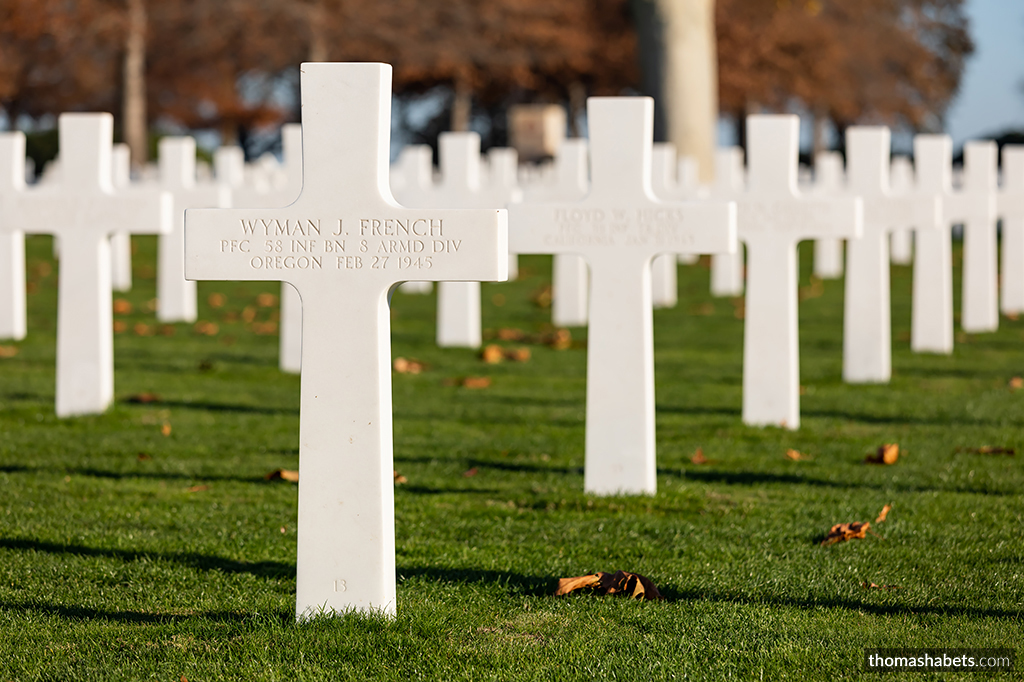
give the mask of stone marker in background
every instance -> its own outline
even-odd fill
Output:
[[[998,209],[1002,222],[1002,265],[1001,270],[1002,292],[1000,307],[1003,313],[1009,315],[1018,315],[1024,312],[1024,145],[1005,145],[1002,150],[1002,185],[998,198]]]
[[[952,180],[952,139],[945,135],[916,135],[914,139],[915,191],[938,195],[943,203],[943,218],[937,230],[919,230],[915,235],[915,255],[913,267],[911,345],[912,351],[946,354],[952,353],[954,344],[953,285],[951,220],[947,208],[949,200],[953,197]]]
[[[486,192],[493,195],[496,200],[505,200],[503,207],[513,203],[520,203],[523,199],[523,192],[518,185],[518,157],[516,151],[510,148],[492,148],[487,152],[488,170],[486,181]],[[518,255],[510,253],[509,260],[508,277],[510,281],[518,278]],[[477,205],[467,208],[480,208],[485,207]]]
[[[654,493],[656,489],[653,328],[650,281],[650,259],[661,253],[697,252],[706,253],[735,248],[735,206],[724,203],[678,204],[657,202],[651,190],[651,151],[653,128],[653,103],[650,98],[589,98],[588,103],[591,161],[590,193],[580,201],[510,206],[510,234],[513,250],[522,253],[569,253],[583,255],[591,270],[587,373],[585,490],[600,494]]]
[[[10,207],[17,201],[17,197],[25,191],[25,135],[21,132],[0,133],[0,340],[22,340],[27,334],[25,251],[25,243],[23,227],[16,219]]]
[[[990,141],[975,141],[964,144],[963,187],[949,201],[950,220],[964,224],[962,280],[961,327],[968,332],[981,332],[996,331],[999,320],[998,298],[997,217],[997,145]]]
[[[699,164],[695,156],[689,155],[683,155],[678,157],[677,166],[677,183],[685,201],[699,198],[701,194],[701,189],[699,178]],[[689,265],[696,264],[699,260],[700,253],[683,253],[677,255],[677,261],[682,264]]]
[[[744,169],[742,148],[738,147],[717,148],[715,155],[715,180],[711,190],[711,198],[723,201],[733,201],[744,192]],[[713,296],[724,297],[742,296],[744,287],[744,262],[743,247],[741,243],[734,254],[712,254],[711,259],[711,274],[710,291]]]
[[[508,251],[505,211],[403,209],[391,196],[388,180],[391,66],[380,64],[305,63],[301,68],[303,132],[303,186],[297,201],[285,209],[189,210],[186,216],[186,273],[190,279],[290,281],[302,294],[303,316],[296,616],[354,611],[394,613],[396,596],[389,294],[394,284],[411,278],[498,280],[505,278]]]
[[[227,185],[232,192],[231,201],[232,206],[242,208],[273,208],[289,206],[297,197],[302,187],[302,129],[300,124],[293,123],[282,126],[283,181],[273,186],[268,183],[260,183],[259,187],[245,186],[245,174],[244,153],[241,148],[232,146],[219,148],[214,155],[215,170],[218,183]],[[301,300],[295,288],[286,282],[282,282],[280,300],[279,347],[279,368],[284,372],[299,373],[301,369]]]
[[[798,272],[797,243],[802,239],[859,237],[862,231],[862,205],[859,199],[800,197],[797,188],[799,118],[793,115],[757,115],[747,117],[748,161],[748,190],[737,203],[737,225],[740,237],[747,246],[747,280],[745,310],[743,387],[743,422],[752,425],[774,425],[792,429],[799,428]]]
[[[822,151],[815,154],[814,167],[814,183],[811,195],[820,198],[838,197],[844,194],[845,179],[842,154],[834,151]],[[814,275],[822,279],[837,279],[843,276],[843,239],[834,238],[821,238],[814,240],[813,265]]]
[[[116,195],[112,183],[111,169],[113,118],[108,113],[95,114],[62,114],[59,118],[59,142],[61,150],[61,172],[59,181],[40,189],[23,193],[12,205],[14,218],[29,234],[58,234],[62,246],[58,291],[56,379],[56,414],[61,417],[103,412],[113,398],[113,332],[111,276],[109,237],[113,229],[124,230],[128,225],[132,234],[167,232],[171,227],[173,204],[169,194],[157,190]]]
[[[652,148],[652,164],[651,187],[655,197],[660,200],[669,202],[685,200],[676,180],[677,158],[675,147],[669,143],[655,143]],[[678,254],[668,253],[655,256],[651,264],[652,305],[656,308],[673,308],[678,302],[678,289],[677,272]]]
[[[112,272],[111,279],[113,291],[124,292],[131,290],[132,284],[132,269],[131,236],[129,232],[122,231],[113,233],[110,239]],[[131,185],[130,168],[130,150],[127,144],[119,143],[113,145],[112,156],[112,184],[117,194],[128,191]]]
[[[400,204],[407,205],[404,193],[408,187],[411,197],[420,196],[429,191],[433,181],[433,172],[432,149],[427,145],[407,145],[401,151],[395,164],[391,167],[389,175],[393,194]],[[429,294],[434,289],[431,281],[409,281],[401,284],[399,290],[407,294]]]
[[[589,286],[587,264],[583,257],[567,253],[554,254],[552,261],[552,324],[559,327],[585,326],[588,319],[587,315]],[[550,183],[535,185],[524,192],[524,203],[576,202],[586,196],[589,183],[588,176],[588,145],[585,139],[573,138],[564,141],[557,151],[554,177]]]
[[[196,151],[195,140],[191,137],[163,137],[159,143],[160,187],[172,195],[174,202],[174,220],[172,232],[160,236],[158,246],[157,273],[157,318],[163,322],[194,322],[197,318],[197,287],[195,282],[186,280],[184,276],[184,210],[191,208],[228,207],[231,201],[230,189],[222,184],[196,185]]]
[[[890,130],[886,127],[853,126],[846,130],[848,193],[863,200],[863,236],[847,244],[843,334],[843,380],[852,383],[885,383],[891,379],[891,307],[889,235],[893,229],[914,226],[919,232],[938,229],[941,216],[941,204],[937,194],[909,193],[898,196],[890,190]]]
[[[913,250],[914,228],[907,226],[896,226],[890,236],[890,257],[893,264],[908,266],[913,263]],[[892,159],[890,166],[890,185],[892,192],[895,196],[900,196],[910,191],[914,187],[913,168],[911,160],[905,156],[897,156]]]

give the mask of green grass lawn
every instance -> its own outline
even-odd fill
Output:
[[[1024,591],[1024,479],[1019,456],[974,454],[965,449],[985,445],[1024,448],[1024,391],[1011,391],[1010,378],[1024,374],[1024,321],[1003,320],[998,334],[959,336],[953,357],[909,353],[910,269],[893,268],[894,378],[886,387],[841,384],[842,283],[829,281],[801,303],[802,427],[798,432],[744,427],[740,422],[743,323],[732,300],[709,298],[707,266],[680,267],[680,305],[655,312],[659,492],[653,497],[597,498],[582,493],[586,329],[573,329],[573,349],[531,345],[529,362],[486,365],[470,350],[440,350],[434,346],[434,296],[394,295],[393,355],[426,361],[427,372],[394,376],[395,467],[408,481],[396,488],[398,615],[392,620],[354,615],[294,623],[297,486],[263,477],[276,468],[297,468],[299,378],[278,372],[276,320],[276,284],[200,283],[200,319],[218,327],[159,326],[151,310],[155,241],[136,237],[135,285],[116,337],[116,402],[105,415],[58,421],[53,414],[56,275],[48,238],[29,238],[30,335],[23,343],[4,342],[0,368],[0,680],[321,680],[862,679],[864,647],[1011,647],[1024,655],[1021,602]],[[483,285],[485,327],[544,332],[551,313],[531,300],[550,279],[550,258],[524,257],[520,282]],[[589,595],[552,596],[559,578],[622,569],[649,575],[666,597],[661,603]],[[833,523],[873,520],[885,503],[893,506],[877,535],[823,548],[819,543]],[[889,467],[864,465],[864,457],[885,442],[900,444],[900,461]],[[459,388],[451,378],[490,376],[488,389]],[[802,285],[808,285],[810,244],[804,244]],[[952,679],[919,674],[888,674],[887,679]],[[710,462],[696,466],[689,459],[699,446]],[[807,462],[787,459],[788,447],[809,455]],[[148,392],[155,402],[132,401]]]

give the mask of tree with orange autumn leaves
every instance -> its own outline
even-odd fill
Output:
[[[186,127],[231,129],[275,122],[290,117],[268,97],[240,88],[240,82],[272,82],[304,60],[383,61],[393,64],[395,91],[408,94],[447,84],[462,103],[495,104],[515,91],[520,100],[567,101],[573,94],[615,94],[639,87],[637,41],[627,0],[276,0],[0,0],[0,104],[9,116],[54,114],[68,110],[109,110],[120,116],[126,88],[125,60],[131,32],[128,10],[133,1],[145,3],[144,114],[149,122],[169,118]],[[738,115],[753,110],[786,110],[794,101],[841,125],[867,120],[933,128],[958,87],[965,57],[973,50],[960,0],[717,0],[716,12],[721,110]]]

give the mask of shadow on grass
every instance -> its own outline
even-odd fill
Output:
[[[497,489],[473,488],[437,488],[428,486],[416,485],[403,485],[396,487],[396,492],[401,491],[417,495],[469,494],[481,494],[496,495],[501,494],[505,491]]]
[[[144,479],[155,480],[212,481],[266,484],[280,485],[278,481],[267,480],[264,476],[248,476],[167,472],[119,471],[114,471],[92,468],[40,467],[32,467],[20,465],[0,466],[0,473],[28,473],[33,474],[46,473],[54,475],[75,475],[116,480]]]
[[[1007,420],[1003,414],[991,419],[974,418],[970,419],[959,416],[938,415],[926,417],[919,417],[904,415],[890,415],[857,413],[838,410],[827,410],[801,409],[802,418],[818,418],[835,419],[870,424],[935,426],[950,427],[982,427],[993,426],[1004,427],[1008,425],[1024,426],[1024,420]]]
[[[112,611],[76,605],[66,605],[46,603],[38,602],[0,602],[0,610],[53,616],[69,620],[103,620],[122,623],[141,624],[182,623],[201,620],[222,623],[241,623],[258,619],[278,620],[283,625],[290,625],[295,623],[294,613],[289,611],[281,611],[274,613],[237,612],[219,611],[183,613],[170,613],[127,611]]]
[[[723,483],[729,485],[746,485],[753,486],[769,483],[792,485],[804,485],[845,489],[864,488],[882,490],[894,490],[906,492],[939,492],[1001,496],[1018,496],[1021,492],[1014,490],[996,490],[972,488],[939,487],[906,483],[870,483],[859,481],[836,481],[812,478],[791,474],[778,474],[767,472],[729,472],[717,470],[697,470],[687,466],[683,471],[658,468],[658,475],[679,477],[689,480],[710,483]]]
[[[294,564],[270,561],[256,562],[240,561],[195,553],[183,553],[123,550],[90,547],[82,545],[54,543],[28,539],[0,538],[0,549],[20,551],[32,551],[50,554],[66,554],[85,557],[111,558],[126,562],[145,560],[158,560],[171,562],[185,567],[203,571],[215,570],[231,574],[247,573],[258,577],[272,579],[294,579],[296,572]]]
[[[173,407],[216,412],[231,412],[276,415],[280,414],[298,416],[299,408],[283,408],[248,405],[236,405],[207,402],[196,402],[165,400],[154,400],[144,403],[139,403],[128,397],[120,400],[120,404],[131,405],[142,405],[149,408],[166,407]]]
[[[881,604],[845,597],[816,597],[800,598],[780,596],[732,595],[726,593],[680,589],[670,586],[658,587],[668,603],[703,602],[748,605],[771,605],[811,610],[823,608],[863,612],[884,616],[933,614],[953,617],[1020,619],[1024,614],[1022,610],[910,604]],[[486,583],[504,586],[510,594],[518,596],[551,597],[557,589],[559,579],[555,577],[472,569],[444,569],[425,567],[398,567],[398,584],[414,579],[430,582],[457,583]]]

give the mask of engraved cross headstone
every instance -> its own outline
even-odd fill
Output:
[[[580,201],[511,206],[510,211],[512,250],[522,253],[570,253],[584,256],[591,272],[586,411],[585,490],[600,494],[656,492],[653,330],[649,262],[657,254],[687,252],[707,253],[735,248],[735,208],[730,203],[660,203],[651,191],[651,151],[653,128],[653,103],[650,98],[590,98],[588,102],[591,160],[591,184],[589,194]]]
[[[939,228],[941,208],[938,195],[917,192],[897,195],[891,191],[889,183],[890,157],[890,130],[886,127],[850,127],[846,133],[848,193],[863,200],[863,236],[847,245],[846,279],[844,309],[843,379],[851,383],[886,383],[891,377],[891,338],[889,233],[894,229],[912,226],[921,231]]]
[[[56,414],[61,417],[102,412],[113,398],[113,333],[111,275],[109,237],[113,230],[129,229],[132,234],[167,232],[171,227],[173,201],[168,193],[156,191],[117,195],[113,188],[111,170],[113,119],[109,114],[62,114],[58,120],[61,155],[60,181],[19,195],[13,206],[14,216],[29,234],[55,234],[62,240],[58,292],[56,381]]]
[[[390,348],[388,297],[393,286],[407,279],[460,280],[503,280],[508,252],[505,211],[404,209],[391,196],[388,180],[391,66],[383,64],[305,63],[301,67],[303,185],[298,199],[286,208],[189,210],[186,215],[186,275],[192,279],[288,281],[298,289],[303,308],[296,616],[356,610],[394,613],[396,597]]]
[[[163,137],[159,143],[159,154],[160,186],[174,197],[174,220],[172,232],[160,236],[158,244],[157,279],[157,318],[164,322],[194,322],[197,318],[197,287],[195,282],[186,280],[184,276],[184,211],[189,208],[228,207],[231,201],[230,189],[223,184],[200,185],[196,183],[196,146],[193,137]]]
[[[25,135],[21,132],[0,133],[0,339],[20,340],[26,337],[27,329],[25,250],[24,232],[13,215],[10,208],[25,189]]]
[[[799,428],[798,264],[796,243],[803,239],[829,237],[857,238],[862,232],[862,205],[859,199],[802,197],[797,189],[799,118],[792,115],[756,115],[747,117],[748,161],[748,190],[737,202],[737,224],[740,238],[747,246],[747,282],[744,337],[743,422],[752,425],[776,425],[791,429]]]
[[[814,161],[814,184],[810,194],[820,198],[841,196],[844,192],[845,179],[842,154],[834,151],[824,151],[816,153]],[[838,238],[822,238],[814,240],[813,263],[814,275],[822,279],[837,279],[843,276],[843,240]]]
[[[1000,307],[1004,314],[1017,315],[1024,312],[1024,145],[1005,145],[1002,150],[1002,184],[998,197],[998,209],[1002,222],[1002,291]]]
[[[948,201],[953,196],[951,167],[952,163],[952,139],[945,135],[916,135],[913,142],[916,173],[916,191],[936,194],[941,198],[944,216],[937,229],[918,231],[915,236],[915,256],[913,265],[911,347],[912,351],[946,354],[952,353],[954,344],[953,285],[951,222],[948,212]]]

